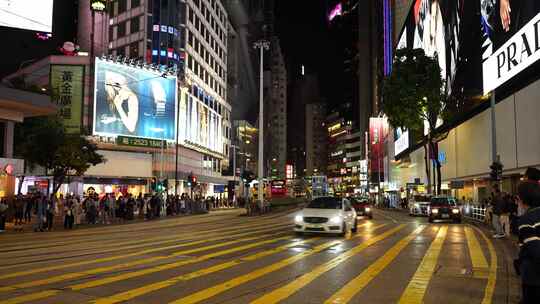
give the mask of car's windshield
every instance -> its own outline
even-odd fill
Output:
[[[341,209],[342,207],[342,203],[341,199],[337,198],[329,197],[320,197],[322,198],[317,198],[312,201],[308,204],[307,208],[324,209]]]
[[[442,197],[438,198],[431,198],[431,203],[432,205],[443,206],[454,206],[455,204],[453,200],[449,198],[445,198]]]

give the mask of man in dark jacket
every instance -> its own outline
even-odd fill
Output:
[[[540,303],[540,185],[531,181],[526,181],[521,183],[518,187],[519,202],[520,206],[525,212],[520,218],[518,232],[520,250],[519,257],[515,262],[515,266],[516,270],[521,277],[522,285],[522,304]]]
[[[501,222],[501,217],[505,211],[505,202],[499,187],[495,184],[492,199],[492,206],[493,210],[492,221],[493,227],[495,231],[494,238],[501,238],[505,237],[502,227]]]

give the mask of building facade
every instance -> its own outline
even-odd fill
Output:
[[[362,145],[360,133],[358,129],[357,121],[352,120],[352,104],[348,103],[331,113],[326,117],[327,141],[327,174],[329,186],[335,194],[350,195],[359,191],[360,181],[361,149]]]
[[[322,103],[310,103],[305,106],[305,142],[306,152],[305,156],[306,166],[305,176],[321,175],[325,175],[327,167],[327,138],[328,132],[326,128],[326,104]]]

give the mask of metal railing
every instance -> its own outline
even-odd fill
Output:
[[[470,204],[465,204],[467,205],[463,205],[463,215],[468,218],[476,221],[483,222],[485,221],[486,213],[487,208],[480,205]]]

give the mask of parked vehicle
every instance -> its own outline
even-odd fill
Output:
[[[324,233],[335,233],[343,236],[350,231],[354,233],[357,231],[357,219],[356,212],[347,198],[339,198],[328,196],[314,198],[308,205],[295,216],[295,222],[294,231],[300,234],[305,232]]]
[[[432,196],[426,195],[414,195],[409,203],[409,215],[412,216],[428,216],[428,211],[430,203],[431,197]]]
[[[457,204],[455,198],[447,196],[437,196],[430,199],[430,205],[428,210],[429,222],[431,223],[437,220],[450,220],[459,224],[462,220],[462,213],[459,206]]]

